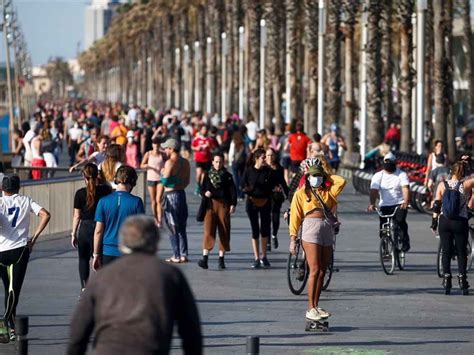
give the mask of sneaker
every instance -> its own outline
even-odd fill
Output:
[[[16,336],[15,331],[14,329],[10,329],[9,332],[10,341],[14,341],[16,340]]]
[[[261,268],[261,264],[259,259],[256,259],[252,265],[252,268],[257,269]]]
[[[306,312],[306,319],[314,321],[318,321],[322,319],[322,318],[317,309],[313,308]]]
[[[323,318],[327,318],[331,316],[331,313],[330,313],[323,309],[319,307],[316,307],[316,309],[321,316]]]
[[[265,257],[264,257],[260,260],[262,261],[260,261],[264,268],[267,268],[271,266],[267,258]]]
[[[274,249],[278,249],[279,244],[277,236],[272,235],[274,236],[272,236],[272,241],[273,247]]]
[[[5,344],[10,342],[10,337],[8,328],[6,322],[2,319],[0,319],[0,343],[5,343]]]

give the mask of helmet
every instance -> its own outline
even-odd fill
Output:
[[[308,158],[301,162],[300,166],[300,170],[304,173],[306,173],[311,166],[315,165],[322,166],[322,161],[318,158]]]

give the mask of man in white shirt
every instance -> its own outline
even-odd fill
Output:
[[[20,185],[20,178],[15,173],[4,177],[2,181],[3,196],[0,202],[0,273],[5,289],[6,309],[4,315],[4,320],[10,331],[9,338],[3,336],[5,333],[1,331],[0,342],[7,342],[15,339],[15,322],[16,311],[21,289],[26,272],[30,254],[37,239],[49,222],[50,216],[49,212],[27,196],[19,195]],[[40,218],[39,224],[31,238],[29,236],[30,212],[32,212]]]
[[[256,137],[258,126],[254,120],[254,118],[250,116],[249,115],[248,122],[246,125],[247,131],[247,135],[249,138],[252,144],[254,144],[256,140]]]
[[[402,251],[406,252],[410,249],[410,245],[407,221],[406,223],[407,210],[410,198],[409,180],[407,174],[396,166],[396,158],[394,154],[390,152],[384,158],[383,169],[375,174],[371,179],[370,192],[370,203],[367,210],[371,212],[375,210],[375,204],[377,199],[379,199],[379,206],[382,214],[387,215],[392,214],[397,207],[400,207],[394,217],[394,221],[397,223],[401,230],[400,240],[403,242]],[[380,218],[380,226],[385,222],[385,218]]]

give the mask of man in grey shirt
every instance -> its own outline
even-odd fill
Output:
[[[71,323],[68,354],[85,354],[89,339],[94,330],[94,354],[169,354],[174,322],[178,327],[178,333],[182,341],[182,347],[185,354],[202,354],[202,337],[198,312],[192,293],[184,276],[177,268],[159,260],[156,256],[159,233],[153,218],[142,215],[136,215],[126,219],[120,230],[120,250],[125,255],[113,263],[101,269],[94,278],[90,279],[74,313]]]

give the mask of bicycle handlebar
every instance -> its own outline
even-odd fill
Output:
[[[392,214],[388,215],[384,215],[380,213],[382,212],[377,208],[375,208],[375,210],[378,214],[380,218],[393,218],[398,210],[399,210],[399,208],[401,207],[397,206]]]

